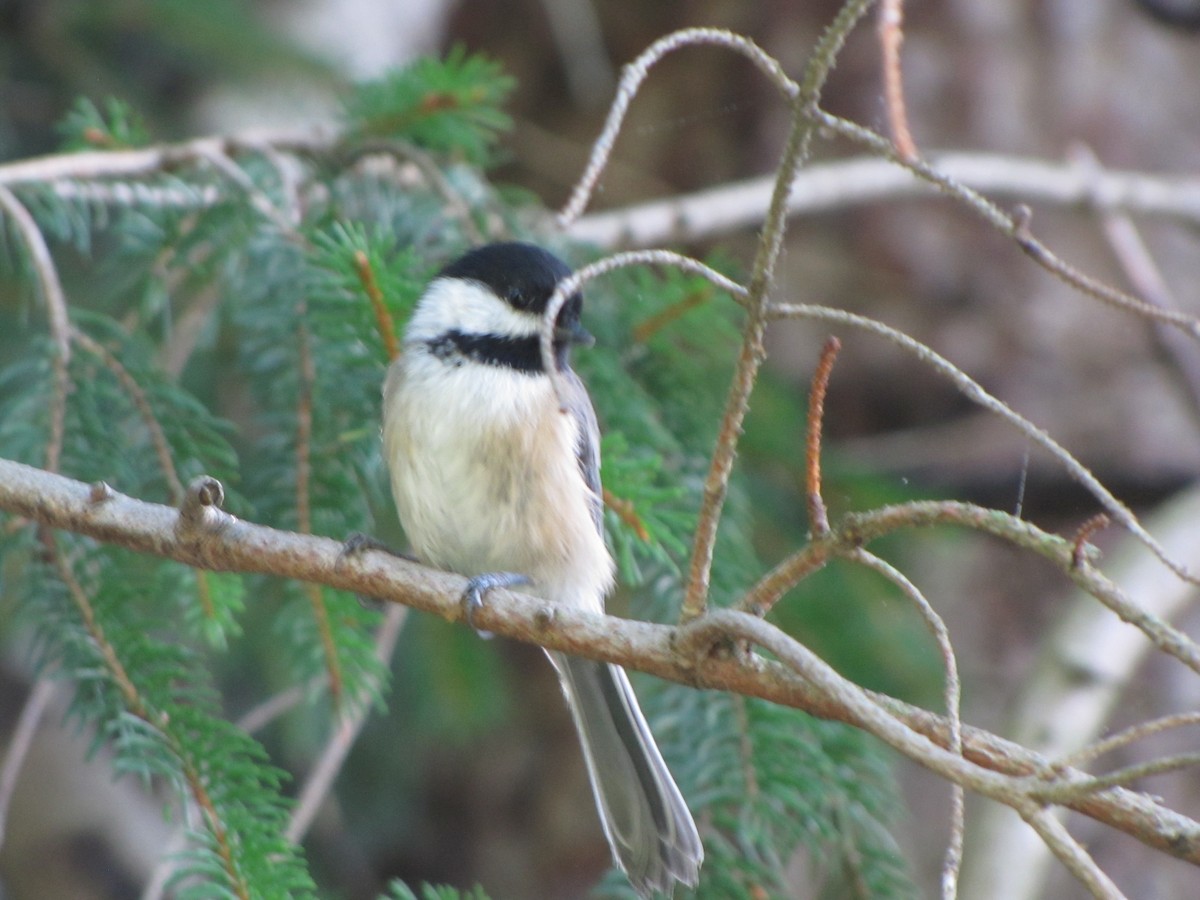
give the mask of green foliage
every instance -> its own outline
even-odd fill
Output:
[[[896,822],[901,806],[889,769],[869,737],[840,723],[823,722],[798,711],[751,698],[677,691],[665,686],[649,695],[655,729],[664,753],[690,806],[702,816],[706,857],[699,887],[674,894],[677,898],[793,897],[795,888],[788,871],[802,854],[808,858],[806,896],[826,898],[910,898],[918,896],[890,829]],[[633,900],[636,896],[622,876],[613,871],[592,896]]]
[[[277,20],[262,5],[236,0],[123,0],[117,3],[80,3],[73,0],[38,0],[34,15],[24,15],[23,9],[8,3],[0,38],[0,63],[6,83],[25,85],[27,92],[9,93],[0,104],[0,159],[49,152],[56,143],[55,125],[81,92],[94,97],[118,96],[140,108],[159,135],[177,135],[194,122],[194,96],[224,82],[252,79],[259,84],[328,88],[334,78],[334,68],[280,33]]]
[[[113,548],[98,548],[88,540],[59,536],[58,549],[75,582],[66,582],[43,564],[30,561],[19,608],[35,630],[41,666],[57,668],[74,680],[76,688],[70,716],[93,727],[113,751],[115,773],[168,782],[180,797],[190,797],[203,811],[191,826],[190,850],[179,857],[173,880],[181,886],[179,896],[213,896],[215,891],[233,896],[244,884],[261,886],[258,896],[283,898],[312,896],[312,885],[298,852],[281,835],[288,809],[279,791],[287,776],[269,763],[262,747],[225,720],[201,660],[174,632],[175,613],[192,573],[184,567]]]
[[[514,85],[513,79],[503,73],[499,65],[480,55],[468,55],[460,45],[450,50],[444,60],[422,59],[403,69],[377,80],[359,85],[345,102],[345,114],[350,131],[356,138],[402,140],[436,153],[461,157],[473,165],[484,165],[497,133],[509,129],[511,121],[501,108]]]
[[[378,445],[379,399],[391,343],[430,276],[472,242],[483,223],[517,237],[547,242],[527,229],[539,211],[488,184],[479,173],[507,119],[499,108],[512,83],[492,62],[455,50],[358,89],[346,104],[347,133],[329,153],[290,158],[287,179],[273,159],[249,149],[232,156],[252,191],[198,159],[99,195],[28,184],[18,192],[57,250],[71,296],[72,348],[60,470],[147,500],[176,503],[180,486],[204,472],[224,482],[231,511],[273,526],[343,538],[351,532],[395,533]],[[80,582],[76,592],[40,556],[29,530],[4,530],[5,577],[19,584],[20,622],[34,633],[37,657],[76,684],[73,715],[114,748],[119,772],[172,785],[197,827],[175,873],[178,896],[234,896],[242,883],[256,897],[304,896],[314,891],[299,852],[282,839],[289,808],[276,758],[305,767],[341,713],[381,702],[384,678],[373,647],[379,612],[348,594],[257,577],[204,572],[60,536],[57,557]],[[607,532],[621,570],[632,615],[669,622],[676,614],[704,477],[739,342],[740,307],[696,276],[625,269],[589,286],[584,315],[600,346],[576,355],[602,423]],[[899,807],[880,751],[857,732],[759,702],[639,682],[666,756],[703,825],[708,856],[698,897],[743,896],[755,887],[782,896],[786,866],[799,853],[824,862],[823,885],[867,884],[875,897],[912,895],[889,835]],[[393,704],[425,750],[475,740],[511,709],[511,674],[494,648],[466,630],[412,615],[400,640]],[[6,456],[41,465],[53,430],[57,350],[40,307],[27,300],[0,335],[0,446]],[[767,525],[762,525],[761,483],[739,472],[730,486],[712,581],[712,602],[728,603],[764,572],[764,533],[803,505],[786,485]],[[81,102],[63,127],[70,141],[126,147],[143,139],[128,108],[110,101],[103,111]],[[256,741],[230,724],[224,712],[299,683],[309,703]],[[416,817],[420,774],[406,769],[415,752],[388,747],[373,756],[392,765],[369,785],[389,784],[386,805]],[[7,229],[1,262],[32,298],[39,296],[20,236]],[[750,434],[750,457],[800,426],[802,409],[780,404],[771,418],[779,432]],[[419,895],[396,882],[387,897],[484,897],[425,885]],[[382,137],[395,151],[386,164],[377,158]],[[611,877],[606,892],[626,896],[628,887]],[[579,263],[578,247],[552,248]],[[371,166],[355,162],[370,147]]]
[[[420,894],[417,893],[401,882],[396,881],[390,884],[387,892],[381,896],[381,900],[488,900],[487,896],[479,885],[463,892],[449,886],[422,884]]]
[[[686,491],[672,482],[659,455],[647,452],[634,453],[621,431],[602,436],[601,452],[605,490],[616,499],[606,507],[605,522],[622,581],[629,585],[641,585],[645,579],[639,560],[649,561],[656,569],[664,568],[679,575],[678,561],[684,559],[688,549],[683,539],[692,521],[684,504]]]
[[[110,97],[105,100],[102,110],[89,98],[79,98],[60,125],[64,150],[108,149],[113,150],[136,148],[150,143],[150,135],[142,118],[130,105],[118,98]]]

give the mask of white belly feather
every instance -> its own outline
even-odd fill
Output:
[[[384,390],[384,447],[399,516],[416,555],[425,563],[469,576],[498,571],[517,572],[533,579],[528,591],[555,601],[601,609],[612,580],[613,562],[591,517],[586,488],[575,454],[578,424],[573,416],[560,412],[549,379],[497,367],[474,366],[454,367],[414,347],[390,368]]]

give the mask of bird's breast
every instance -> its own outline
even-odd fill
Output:
[[[384,391],[384,446],[400,520],[417,556],[429,564],[468,576],[497,571],[517,572],[533,579],[529,591],[557,600],[599,607],[612,581],[612,560],[591,516],[587,488],[577,461],[578,424],[573,417],[560,412],[550,379],[504,369],[465,364],[457,367],[429,357],[403,358],[392,366]]]

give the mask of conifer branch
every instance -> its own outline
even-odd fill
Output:
[[[125,150],[89,151],[48,155],[0,165],[0,185],[49,184],[135,178],[159,174],[177,169],[184,165],[196,165],[214,157],[236,155],[244,149],[255,150],[266,145],[278,151],[302,155],[323,155],[335,149],[342,136],[332,131],[306,128],[298,130],[251,130],[231,136],[207,136],[186,141]]]
[[[311,470],[313,395],[316,373],[311,351],[311,340],[307,329],[303,324],[303,312],[300,317],[301,323],[296,330],[299,365],[299,390],[297,398],[296,471],[295,491],[297,526],[301,533],[312,534],[311,495]],[[304,587],[315,621],[325,660],[330,693],[336,707],[343,700],[343,680],[337,647],[330,624],[328,609],[319,584],[305,581]]]
[[[28,210],[7,187],[0,183],[0,207],[16,224],[30,257],[47,312],[51,334],[57,351],[53,363],[54,386],[50,417],[50,431],[45,453],[45,466],[50,471],[58,471],[65,432],[66,405],[69,388],[69,366],[71,355],[70,326],[66,297],[52,256],[41,230]]]
[[[170,501],[176,505],[183,500],[184,488],[178,474],[173,455],[161,423],[155,414],[145,391],[118,358],[103,345],[72,325],[69,331],[72,342],[98,358],[113,374],[135,407],[152,442],[159,465],[167,484]]]
[[[146,700],[130,675],[117,650],[108,638],[87,591],[75,575],[71,563],[65,557],[53,531],[42,530],[41,541],[73,603],[112,683],[117,689],[128,712],[160,734],[179,765],[190,794],[214,843],[230,891],[240,900],[250,900],[251,892],[236,862],[226,826],[210,795],[205,779],[190,753],[174,732],[169,716],[155,709]],[[89,490],[89,502],[95,503],[96,492]],[[108,493],[102,503],[114,496]]]

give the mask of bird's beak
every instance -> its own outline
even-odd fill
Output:
[[[558,327],[555,330],[555,335],[556,341],[567,344],[573,344],[585,346],[592,346],[595,342],[594,336],[584,328],[580,323],[576,322],[570,328]]]

